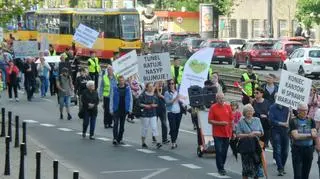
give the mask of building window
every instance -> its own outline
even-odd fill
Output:
[[[246,38],[244,39],[248,38],[248,20],[246,19],[242,19],[241,22],[241,26],[240,37],[242,38]]]
[[[230,22],[230,24],[229,37],[236,38],[237,36],[237,20],[235,19],[231,19]]]
[[[292,20],[292,25],[291,23],[292,27],[291,26],[292,30],[292,34],[290,35],[295,36],[295,33],[299,25],[299,22],[296,20]]]
[[[287,20],[279,20],[278,23],[278,37],[283,37],[288,35],[288,25]]]
[[[263,33],[263,29],[261,24],[261,20],[255,19],[256,20],[252,20],[252,36],[253,38],[257,38],[261,36]]]

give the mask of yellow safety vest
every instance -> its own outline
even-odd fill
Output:
[[[93,73],[97,72],[99,73],[101,69],[99,64],[99,60],[96,56],[94,59],[90,58],[89,58],[88,62],[89,60],[90,64],[88,67],[88,69],[89,73]]]
[[[104,83],[103,94],[104,97],[109,97],[111,88],[110,87],[110,80],[107,74],[103,76]]]
[[[210,80],[211,80],[213,75],[213,71],[211,67],[209,67],[209,73],[208,71],[209,75],[208,73],[209,79]]]
[[[182,81],[183,69],[183,68],[181,65],[179,68],[179,72],[176,83],[180,85]],[[171,74],[173,79],[175,79],[175,69],[173,64],[171,67]]]
[[[252,96],[253,94],[253,90],[255,89],[252,89],[252,83],[248,83],[244,85],[244,90],[247,94],[248,96]],[[246,81],[250,80],[248,73],[245,73],[241,76],[243,76],[244,81]],[[258,84],[256,83],[254,88],[257,88],[258,86]],[[258,81],[258,78],[256,74],[253,74],[256,76],[256,80]]]
[[[56,52],[55,49],[51,55],[51,52],[49,50],[49,55],[52,56],[56,56]]]

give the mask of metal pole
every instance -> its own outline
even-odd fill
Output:
[[[10,175],[10,138],[11,137],[7,136],[5,142],[6,142],[5,161],[5,166],[4,175]]]
[[[40,179],[41,177],[40,178],[41,174],[40,176],[41,172],[41,153],[42,152],[38,151],[36,153],[36,179]]]
[[[14,147],[17,148],[19,147],[19,116],[15,116],[15,143]]]
[[[73,179],[79,179],[79,172],[78,171],[74,171],[73,174]]]
[[[1,133],[0,137],[5,137],[6,133],[5,135],[5,108],[2,108],[1,113],[2,111],[2,118],[1,129]]]
[[[54,161],[53,162],[53,179],[58,179],[58,161],[56,160]]]
[[[274,34],[273,33],[273,10],[272,12],[273,8],[272,10],[273,4],[272,6],[273,2],[272,1],[274,0],[268,0],[268,12],[267,10],[268,14],[268,25],[269,27],[268,31],[269,35],[268,33],[269,38],[273,38]]]
[[[26,138],[26,123],[25,120],[22,124],[22,131],[23,129],[22,133],[23,131],[22,141],[24,144],[25,149],[24,150],[24,154],[27,155],[27,145],[26,141],[27,143]]]
[[[8,114],[8,136],[11,138],[9,138],[11,143],[12,139],[12,111],[9,111]]]
[[[21,143],[20,148],[20,164],[19,175],[19,179],[23,179],[25,178],[24,175],[24,159],[25,155],[24,154],[25,144],[23,143]]]

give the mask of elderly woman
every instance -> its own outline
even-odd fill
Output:
[[[314,86],[313,85],[310,93],[308,105],[309,109],[308,114],[308,118],[313,119],[314,119],[315,115],[316,112],[320,105],[320,98],[317,91],[317,88]]]
[[[96,139],[94,137],[94,133],[96,121],[96,119],[98,112],[97,108],[99,101],[98,93],[96,92],[95,87],[94,81],[89,80],[86,85],[87,86],[87,90],[84,91],[82,95],[82,103],[83,107],[82,110],[84,110],[83,131],[82,135],[84,139],[86,136],[86,132],[90,121],[90,139],[92,140]]]
[[[262,163],[260,157],[262,151],[261,150],[258,139],[260,137],[263,135],[263,129],[259,118],[253,117],[254,109],[251,104],[248,104],[243,107],[243,118],[241,119],[236,127],[236,135],[240,138],[239,145],[239,153],[241,154],[242,164],[242,173],[243,179],[247,179],[248,177],[252,177],[256,179],[258,178],[259,171],[261,168]]]

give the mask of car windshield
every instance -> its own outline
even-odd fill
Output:
[[[210,47],[217,48],[228,48],[229,46],[230,45],[226,42],[210,42]]]
[[[121,15],[121,24],[122,36],[121,34],[122,39],[126,39],[130,40],[135,39],[139,39],[140,35],[140,28],[139,15]]]
[[[187,39],[187,35],[172,35],[172,41],[182,42],[186,37]]]
[[[295,50],[299,48],[302,48],[304,46],[300,44],[286,44],[285,46],[285,50],[289,56],[294,50]]]
[[[192,40],[192,47],[200,47],[200,44],[204,41],[202,40]]]
[[[254,44],[253,47],[254,50],[268,50],[272,49],[273,45],[274,44]]]
[[[230,39],[229,42],[230,45],[241,45],[245,44],[245,40],[241,39]]]
[[[309,57],[316,58],[320,58],[320,50],[310,50],[309,53]]]

